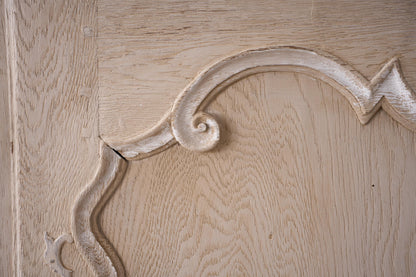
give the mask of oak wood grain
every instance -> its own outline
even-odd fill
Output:
[[[154,157],[132,163],[124,183],[105,209],[101,219],[104,233],[119,254],[129,276],[205,276],[209,275],[238,276],[292,275],[416,276],[415,203],[415,135],[381,112],[366,126],[361,126],[346,100],[330,86],[305,76],[291,73],[267,73],[253,76],[237,83],[218,96],[208,111],[218,117],[223,127],[220,148],[205,154],[192,153],[176,145]],[[281,1],[118,1],[37,1],[5,0],[4,16],[0,17],[0,46],[7,44],[7,49],[0,47],[0,123],[9,125],[9,120],[13,121],[13,129],[0,128],[1,174],[0,193],[2,221],[0,275],[8,276],[12,269],[10,251],[14,252],[15,274],[22,276],[56,276],[44,260],[44,232],[55,238],[71,230],[71,212],[76,198],[94,176],[99,164],[99,134],[107,141],[123,140],[152,126],[168,109],[177,95],[201,69],[219,59],[248,48],[287,44],[325,50],[342,58],[370,78],[388,58],[399,54],[405,76],[412,87],[416,87],[415,3],[411,1],[311,1],[296,1],[286,4]],[[74,244],[64,244],[61,261],[78,276],[93,275]],[[10,188],[16,193],[14,249],[10,233]],[[10,150],[13,149],[13,176],[10,176]],[[13,110],[9,118],[8,102],[13,102]]]
[[[95,38],[85,28],[96,30],[96,1],[8,1],[8,19],[10,26],[11,60],[10,65],[13,71],[12,86],[16,104],[13,116],[15,123],[14,150],[17,155],[15,184],[18,200],[17,205],[16,256],[17,276],[57,276],[50,268],[44,258],[45,247],[44,232],[55,238],[71,230],[71,212],[74,201],[89,180],[93,178],[99,164],[97,62]],[[73,244],[66,243],[63,247],[62,260],[64,265],[76,273],[72,276],[87,276],[91,274],[88,267]]]
[[[98,218],[103,207],[118,187],[125,174],[128,163],[122,157],[109,147],[102,142],[101,147],[100,165],[94,178],[77,197],[72,213],[72,235],[79,251],[81,252],[84,258],[88,263],[95,276],[116,277],[124,277],[125,274],[123,265],[117,254],[102,232],[98,222]]]
[[[217,92],[238,80],[256,73],[275,71],[285,71],[302,73],[320,79],[337,88],[350,103],[362,124],[366,124],[381,107],[390,115],[412,131],[416,131],[416,94],[407,85],[401,73],[398,60],[394,58],[384,65],[380,71],[369,81],[339,60],[323,52],[318,53],[305,48],[287,47],[275,47],[249,50],[223,60],[208,69],[196,77],[194,81],[176,99],[170,115],[171,132],[181,146],[193,151],[206,151],[215,147],[220,138],[219,126],[214,117],[204,111],[204,104]],[[139,138],[136,143],[142,143]],[[124,142],[123,146],[130,143]]]
[[[407,79],[412,87],[416,87],[416,52],[414,48],[416,40],[416,3],[412,1],[348,1],[344,0],[330,1],[323,0],[315,1],[298,0],[294,1],[281,1],[269,0],[253,1],[249,0],[177,1],[124,0],[120,1],[104,0],[98,2],[98,45],[99,67],[100,121],[100,133],[105,142],[114,143],[126,140],[154,126],[168,110],[176,97],[200,71],[217,61],[247,49],[281,45],[291,45],[326,51],[339,57],[354,67],[369,79],[376,74],[380,66],[393,56],[399,55]]]
[[[13,257],[14,253],[13,234],[13,224],[14,224],[12,208],[13,201],[12,186],[12,157],[13,153],[11,135],[12,131],[11,127],[10,106],[10,100],[7,65],[6,25],[4,1],[0,0],[0,252],[1,256],[0,263],[0,276],[13,276]]]
[[[413,276],[416,272],[416,220],[414,216],[416,191],[416,139],[414,134],[381,111],[365,126],[361,125],[347,100],[330,86],[300,73],[260,73],[237,82],[219,94],[207,111],[217,117],[223,129],[220,145],[211,152],[200,154],[175,146],[154,157],[132,162],[122,185],[104,209],[101,219],[103,230],[120,255],[129,276]]]

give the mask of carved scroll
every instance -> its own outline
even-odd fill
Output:
[[[359,119],[363,124],[367,123],[381,105],[386,110],[388,114],[408,128],[414,130],[416,129],[416,99],[410,88],[406,84],[400,71],[397,59],[391,59],[370,82],[361,75],[336,58],[324,53],[318,53],[310,50],[290,47],[279,47],[247,51],[233,57],[223,60],[199,75],[184,91],[177,99],[172,111],[171,124],[174,137],[181,145],[191,150],[204,151],[212,149],[219,140],[219,129],[218,124],[213,117],[200,111],[201,104],[212,94],[233,82],[258,72],[274,71],[276,67],[291,67],[291,71],[300,72],[312,75],[321,75],[324,80],[339,88],[341,92],[351,104]]]
[[[142,159],[162,151],[177,142],[187,149],[198,151],[206,151],[214,148],[220,138],[219,126],[214,117],[204,112],[203,109],[214,95],[235,81],[256,73],[272,71],[291,71],[311,75],[329,83],[342,93],[350,103],[362,124],[366,124],[381,106],[391,116],[406,127],[414,131],[416,130],[416,99],[414,94],[404,81],[397,59],[393,59],[384,65],[376,76],[370,81],[338,59],[328,54],[294,47],[278,47],[247,51],[223,60],[201,73],[177,98],[171,111],[150,131],[122,144],[113,146],[122,157],[102,142],[101,149],[101,164],[96,176],[78,198],[73,211],[72,226],[73,235],[76,245],[90,265],[97,276],[124,276],[124,268],[116,253],[101,232],[97,223],[97,217],[105,203],[121,181],[128,165],[124,158],[128,160]]]

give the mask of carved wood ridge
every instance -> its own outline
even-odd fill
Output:
[[[97,276],[124,276],[124,267],[116,252],[101,231],[98,222],[98,217],[101,210],[114,191],[121,182],[127,169],[128,163],[112,149],[102,142],[101,145],[101,159],[99,168],[93,180],[81,193],[76,200],[72,213],[72,232],[75,243],[78,249],[82,254]]]
[[[51,238],[46,231],[44,237],[46,245],[46,250],[44,256],[45,259],[55,273],[59,274],[64,277],[72,277],[72,270],[66,269],[61,260],[61,253],[62,247],[65,242],[72,243],[73,241],[72,237],[68,234],[64,234],[55,239]]]
[[[101,232],[97,222],[97,217],[108,199],[121,182],[127,168],[127,160],[135,160],[142,159],[162,151],[177,142],[185,148],[195,151],[206,151],[214,148],[220,138],[219,126],[215,118],[203,111],[214,95],[236,81],[256,73],[272,71],[291,71],[307,74],[323,80],[336,88],[344,95],[351,105],[361,123],[365,125],[381,107],[396,120],[412,131],[416,131],[416,96],[405,81],[400,70],[398,59],[394,58],[387,62],[370,81],[345,63],[326,53],[292,47],[277,47],[246,51],[223,60],[199,74],[184,90],[176,100],[170,113],[148,132],[120,145],[111,145],[101,144],[101,163],[95,178],[77,198],[72,215],[72,234],[76,245],[97,276],[125,276],[124,268],[114,249]]]

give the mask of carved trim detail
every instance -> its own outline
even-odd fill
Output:
[[[101,210],[114,191],[121,182],[127,169],[128,163],[112,149],[102,142],[101,145],[101,159],[99,168],[93,180],[81,193],[78,197],[74,206],[72,216],[72,231],[76,246],[92,269],[97,276],[125,276],[124,267],[116,252],[101,231],[98,222],[98,217]]]
[[[314,76],[328,83],[338,89],[350,103],[362,124],[366,124],[378,110],[381,107],[396,120],[412,131],[416,131],[416,97],[412,90],[406,83],[401,72],[398,59],[393,58],[383,66],[379,72],[370,81],[344,62],[328,53],[293,47],[275,47],[258,49],[246,51],[218,62],[201,73],[188,85],[175,101],[172,110],[154,127],[149,131],[124,143],[110,145],[128,160],[139,159],[163,150],[177,141],[183,146],[191,150],[204,151],[212,149],[217,143],[220,137],[218,124],[212,116],[201,111],[215,94],[236,81],[256,73],[274,71],[289,71],[302,73]]]
[[[201,106],[205,100],[210,98],[211,94],[227,86],[231,83],[255,73],[270,71],[275,71],[274,67],[292,67],[290,71],[301,72],[312,75],[319,75],[320,78],[338,88],[351,104],[361,123],[366,124],[374,114],[381,106],[388,114],[411,130],[416,130],[416,99],[410,88],[406,84],[400,70],[398,60],[394,58],[387,62],[371,81],[366,80],[363,76],[336,58],[326,53],[319,53],[305,49],[290,47],[279,47],[247,51],[221,61],[202,73],[189,85],[177,99],[172,110],[171,123],[173,135],[182,146],[191,150],[204,151],[212,149],[219,140],[219,126],[213,117],[200,111]]]
[[[170,120],[170,112],[160,120],[158,124],[151,129],[145,133],[137,137],[118,145],[111,145],[114,149],[118,151],[122,156],[128,160],[137,160],[145,158],[151,156],[164,150],[170,146],[176,143],[176,142],[171,131]]]
[[[203,111],[213,96],[229,85],[252,74],[273,71],[289,71],[302,73],[314,76],[332,85],[344,95],[351,105],[361,123],[365,125],[381,107],[396,120],[412,131],[416,131],[416,97],[403,78],[398,61],[395,57],[384,65],[371,81],[337,58],[326,53],[292,47],[277,47],[245,51],[235,56],[222,60],[198,75],[185,89],[176,100],[171,111],[165,115],[157,125],[147,132],[120,144],[108,146],[101,142],[101,163],[95,178],[78,197],[73,210],[72,231],[76,246],[90,265],[97,276],[124,276],[125,272],[121,261],[112,247],[100,230],[97,221],[101,209],[122,180],[128,164],[124,159],[131,160],[143,159],[160,152],[177,142],[186,148],[195,151],[206,151],[214,148],[220,138],[219,126],[215,118]]]
[[[73,241],[72,237],[68,234],[64,234],[55,239],[51,238],[45,231],[44,239],[46,244],[46,248],[44,256],[45,259],[50,266],[53,271],[54,272],[64,277],[72,277],[72,271],[64,266],[61,259],[61,253],[62,247],[65,242],[72,243]]]

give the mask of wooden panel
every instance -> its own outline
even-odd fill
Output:
[[[416,193],[416,136],[381,110],[367,125],[362,126],[348,101],[332,87],[311,77],[296,73],[262,73],[247,78],[234,84],[219,95],[206,110],[217,118],[222,128],[220,145],[208,153],[197,153],[175,146],[156,156],[131,163],[123,183],[104,209],[101,219],[103,230],[118,252],[129,276],[370,276],[412,276],[416,274],[416,220],[414,216]]]
[[[0,276],[12,276],[13,272],[13,229],[12,194],[12,150],[10,122],[9,97],[8,78],[7,67],[6,34],[6,27],[4,2],[0,0],[0,87],[0,171],[0,252],[1,256],[0,263]]]
[[[102,0],[98,2],[98,22],[99,28],[98,51],[99,58],[100,134],[105,141],[114,144],[125,141],[151,127],[167,112],[175,98],[198,73],[212,63],[246,49],[280,45],[292,45],[327,51],[341,58],[353,66],[367,78],[371,78],[385,61],[395,55],[399,56],[407,79],[412,87],[416,87],[416,52],[414,47],[416,40],[416,3],[412,1],[348,1],[344,0],[332,1],[278,1],[272,0],[252,1],[246,0],[227,1],[223,0],[207,1],[148,1],[124,0],[120,1]]]
[[[367,126],[361,126],[347,101],[329,86],[304,75],[289,73],[268,73],[252,76],[230,87],[207,110],[221,119],[221,144],[212,152],[200,154],[175,146],[155,157],[131,163],[124,183],[105,209],[101,219],[104,231],[120,256],[130,276],[277,275],[327,275],[412,276],[416,273],[415,228],[415,135],[381,111]],[[110,1],[30,1],[0,0],[0,8],[6,12],[0,19],[0,109],[2,124],[0,150],[2,159],[0,192],[2,217],[0,243],[2,257],[0,275],[12,275],[12,250],[17,276],[56,276],[49,266],[57,261],[45,260],[45,233],[54,238],[67,233],[76,240],[76,199],[80,200],[99,166],[100,135],[108,142],[121,142],[154,125],[169,108],[175,98],[198,72],[214,62],[244,49],[286,44],[324,50],[339,56],[370,78],[388,58],[398,55],[410,86],[416,87],[415,2],[366,1],[307,2],[259,1]],[[83,250],[65,242],[62,253],[63,264],[74,271],[74,276],[92,276],[93,272],[81,255]],[[100,194],[88,208],[96,213],[105,203]],[[11,219],[11,193],[16,202],[13,225]],[[108,155],[124,163],[123,159],[107,146]],[[157,143],[153,146],[157,151],[166,149]],[[8,102],[13,103],[11,116],[8,109]],[[12,239],[10,231],[14,225],[16,229]],[[15,160],[10,164],[10,151]],[[87,223],[90,215],[83,214]],[[166,132],[171,136],[168,122]]]
[[[14,149],[17,157],[15,183],[18,200],[16,240],[17,274],[21,276],[57,276],[50,268],[44,257],[46,247],[44,237],[46,231],[53,239],[71,230],[71,211],[75,198],[94,175],[99,163],[97,71],[96,46],[94,38],[89,32],[85,32],[85,26],[96,31],[95,20],[96,5],[94,1],[9,1],[7,9],[10,31],[10,66],[13,74],[12,85],[16,103]],[[88,276],[90,271],[73,244],[65,244],[63,248],[63,257],[64,265],[75,271],[74,276]]]

